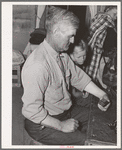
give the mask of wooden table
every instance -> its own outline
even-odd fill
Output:
[[[115,131],[116,130],[111,130],[111,129],[108,124],[109,124],[116,120],[116,102],[116,96],[114,96],[109,93],[108,95],[111,101],[111,104],[109,108],[106,112],[101,111],[97,106],[98,102],[98,98],[91,96],[91,103],[89,116],[89,120],[87,134],[87,139],[85,143],[85,145],[116,145],[117,143],[117,137]]]

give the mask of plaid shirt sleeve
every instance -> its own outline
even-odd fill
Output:
[[[95,49],[93,56],[92,54],[92,59],[90,65],[88,69],[88,74],[91,78],[92,77],[93,80],[95,80],[98,68],[101,55],[102,54],[97,54]]]
[[[88,40],[89,42],[89,44],[93,53],[90,65],[88,69],[88,72],[87,72],[90,77],[94,80],[96,79],[98,69],[100,61],[101,55],[103,51],[103,46],[105,38],[107,33],[106,34],[106,30],[109,25],[109,27],[111,26],[112,28],[113,24],[110,18],[107,16],[102,15],[101,17],[96,19],[92,24],[90,28],[90,32]]]

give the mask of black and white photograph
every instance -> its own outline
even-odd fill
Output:
[[[23,148],[21,149],[32,148],[41,149],[45,148],[50,149],[55,148],[64,149],[69,148],[73,149],[78,148],[86,148],[90,149],[95,148],[121,148],[121,1],[115,1],[110,2],[105,1],[101,2],[97,1],[89,2],[82,1],[76,2],[35,2],[29,1],[21,2],[1,2],[1,6],[2,13],[1,22],[2,26],[1,30],[2,36],[1,48],[2,60],[2,90],[1,141],[2,148]]]

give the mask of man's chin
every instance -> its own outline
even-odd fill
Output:
[[[70,46],[65,46],[67,47],[63,47],[63,51],[68,51],[69,47]]]

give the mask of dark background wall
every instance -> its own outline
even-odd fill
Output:
[[[13,48],[14,50],[18,50],[22,52],[23,52],[28,42],[30,37],[30,33],[34,31],[35,25],[35,9],[36,11],[35,7],[37,6],[33,5],[14,5],[13,8]]]
[[[69,6],[69,10],[73,12],[77,17],[78,15],[78,17],[80,20],[80,24],[78,32],[78,36],[82,38],[82,36],[83,38],[86,32],[85,22],[86,12],[86,6]]]

